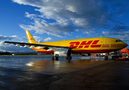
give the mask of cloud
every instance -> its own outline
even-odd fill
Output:
[[[19,4],[28,5],[36,7],[35,11],[37,11],[41,13],[39,14],[30,14],[29,12],[25,12],[27,18],[29,18],[34,21],[30,25],[20,24],[20,27],[26,30],[28,29],[31,30],[35,30],[37,34],[38,33],[45,33],[59,37],[64,37],[71,34],[68,33],[76,31],[78,28],[78,31],[86,31],[88,34],[89,30],[91,34],[91,32],[95,32],[99,29],[109,29],[112,31],[116,30],[121,31],[121,28],[125,28],[122,22],[116,20],[116,18],[121,16],[125,13],[126,13],[128,9],[128,5],[126,5],[126,2],[115,0],[35,0],[11,0],[14,2]],[[125,30],[128,30],[128,26],[127,29]],[[38,6],[38,10],[37,8]]]
[[[112,32],[117,32],[115,31],[120,32],[125,32],[129,30],[129,26],[121,25],[116,25],[109,30]]]
[[[33,36],[36,41],[40,43],[41,41],[42,43],[43,38],[42,38],[38,36]]]
[[[19,39],[17,35],[10,36],[6,36],[0,35],[0,40],[10,40],[15,39]]]
[[[128,36],[129,38],[129,32],[107,32],[103,31],[102,33],[103,35],[114,36],[118,36],[116,37],[124,41],[128,41],[129,42]]]
[[[45,38],[42,38],[38,36],[33,36],[36,41],[40,43],[44,41],[46,42],[50,40],[51,40],[53,39],[49,37],[44,39]]]
[[[47,33],[49,36],[50,34],[58,37],[63,37],[68,35],[70,35],[66,32],[73,31],[72,28],[73,30],[73,26],[69,25],[66,25],[65,21],[66,22],[65,20],[64,23],[58,22],[60,21],[59,19],[57,24],[57,22],[55,23],[49,23],[46,21],[42,19],[43,20],[36,18],[34,20],[34,24],[32,25],[25,25],[21,24],[20,27],[26,30],[35,30],[36,32],[37,33],[42,34],[43,33]]]
[[[37,14],[30,14],[27,12],[25,12],[26,16],[25,17],[33,19],[38,16],[35,15]]]
[[[53,39],[49,37],[43,40],[46,42],[48,41],[51,40]]]
[[[76,36],[77,38],[80,37],[79,38],[83,36]]]
[[[6,36],[0,35],[0,40],[14,40],[12,39],[19,40],[26,40],[28,39],[24,37],[20,38],[16,35],[8,36]]]

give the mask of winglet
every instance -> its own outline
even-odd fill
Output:
[[[30,30],[26,30],[26,32],[27,38],[29,43],[37,43],[29,31]]]

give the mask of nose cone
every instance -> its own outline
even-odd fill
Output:
[[[124,47],[127,47],[129,45],[126,43],[124,43]]]

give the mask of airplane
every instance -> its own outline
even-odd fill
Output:
[[[69,40],[59,41],[47,42],[39,43],[35,41],[35,40],[29,31],[30,30],[26,30],[27,40],[28,38],[28,43],[18,42],[5,41],[4,43],[9,43],[13,44],[17,46],[21,46],[28,47],[31,49],[41,53],[52,53],[55,55],[52,58],[52,60],[58,60],[58,56],[63,57],[61,56],[65,56],[67,60],[71,60],[72,57],[71,56],[72,53],[85,53],[89,54],[94,53],[106,53],[119,50],[126,47],[127,45],[128,47],[127,43],[124,42],[119,39],[115,38],[108,37],[104,37],[88,38],[79,39]]]

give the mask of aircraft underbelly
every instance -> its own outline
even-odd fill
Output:
[[[72,51],[76,53],[101,53],[114,51],[119,49],[85,49],[87,50],[81,49],[73,49]],[[54,53],[54,51],[48,51],[44,49],[34,49],[33,47],[33,50],[38,51],[36,52],[51,54],[49,53]]]
[[[103,53],[107,52],[116,51],[118,49],[103,49],[99,50],[73,50],[73,52],[78,53]]]

